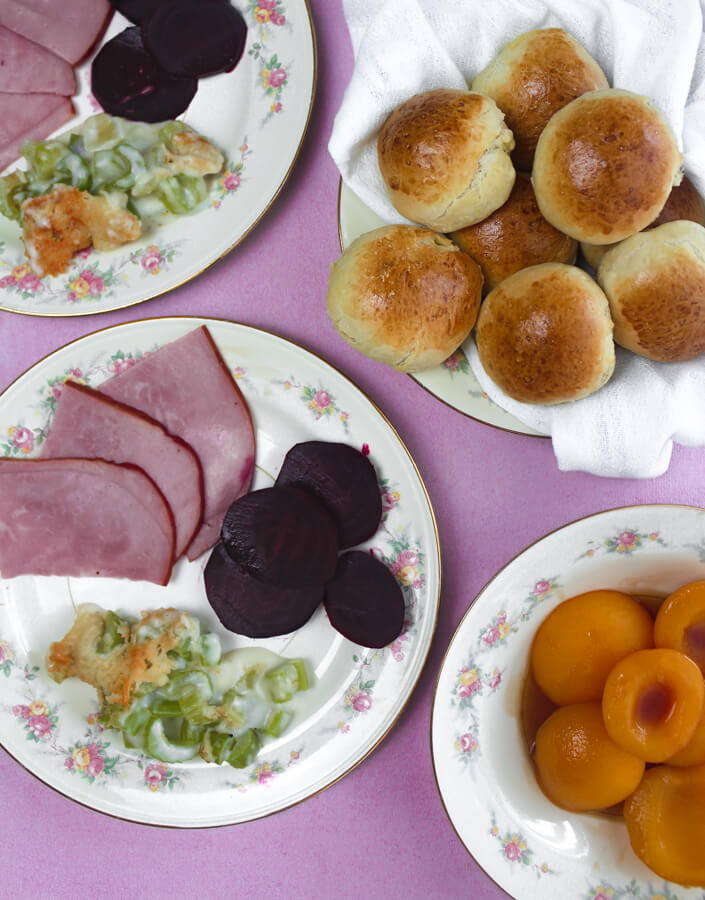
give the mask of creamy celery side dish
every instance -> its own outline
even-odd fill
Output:
[[[183,215],[197,211],[208,196],[207,176],[221,171],[225,159],[219,149],[180,120],[154,124],[129,121],[102,113],[51,140],[25,142],[21,152],[27,166],[0,178],[0,213],[20,224],[29,264],[38,275],[59,274],[66,269],[74,252],[92,245],[98,250],[112,249],[140,237],[148,223],[166,214]]]
[[[72,628],[60,641],[52,644],[48,654],[48,672],[57,683],[74,676],[96,688],[100,703],[100,723],[121,733],[126,747],[141,749],[153,758],[168,763],[184,762],[198,756],[207,762],[226,763],[239,769],[252,763],[266,737],[280,737],[294,714],[286,704],[310,685],[306,665],[302,659],[286,659],[264,648],[249,647],[221,653],[220,639],[213,633],[201,633],[199,622],[187,613],[171,608],[145,612],[139,621],[131,623],[114,613],[89,603],[80,605]]]

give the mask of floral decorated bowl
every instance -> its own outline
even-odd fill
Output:
[[[522,691],[533,637],[541,621],[564,599],[587,590],[611,588],[635,594],[666,595],[683,584],[705,578],[705,510],[691,507],[655,505],[619,508],[581,519],[545,536],[509,562],[483,589],[463,618],[448,649],[437,682],[432,714],[431,737],[435,777],[446,811],[462,843],[490,877],[517,900],[539,896],[544,900],[618,900],[637,897],[641,900],[683,900],[703,897],[703,891],[668,883],[648,869],[632,852],[623,820],[612,815],[568,813],[552,804],[538,788],[520,721]]]

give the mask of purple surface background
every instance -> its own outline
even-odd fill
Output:
[[[392,732],[370,757],[336,785],[296,807],[253,823],[211,830],[177,831],[123,823],[83,808],[45,787],[0,750],[0,898],[145,897],[232,897],[470,897],[481,900],[507,896],[476,865],[457,838],[444,811],[433,777],[429,738],[430,711],[437,673],[450,638],[472,599],[500,566],[546,532],[587,514],[624,504],[664,502],[704,505],[705,449],[675,448],[669,472],[657,479],[644,481],[610,480],[558,471],[549,441],[502,432],[461,416],[426,393],[413,380],[366,359],[341,341],[324,312],[328,265],[339,253],[337,221],[338,174],[326,150],[334,116],[352,70],[352,54],[339,0],[310,0],[318,41],[318,91],[308,135],[290,181],[264,219],[236,250],[197,280],[151,302],[114,313],[73,319],[33,318],[0,312],[0,390],[37,360],[72,339],[108,325],[144,317],[195,314],[241,321],[274,330],[316,351],[347,373],[390,416],[421,470],[437,516],[443,556],[443,593],[436,637],[418,687]]]

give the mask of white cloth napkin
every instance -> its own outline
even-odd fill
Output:
[[[342,0],[355,56],[355,68],[333,127],[329,149],[347,185],[386,222],[405,222],[389,202],[377,165],[375,137],[392,108],[415,93],[438,87],[465,88],[506,42],[533,28],[559,26],[574,35],[599,62],[611,85],[649,96],[669,120],[685,157],[685,171],[705,198],[705,40],[703,34],[705,0],[440,0]],[[484,373],[471,337],[464,347],[480,385],[495,402],[535,430],[551,435],[559,468],[617,477],[655,477],[668,469],[673,443],[705,445],[705,358],[679,364],[658,364],[618,349],[616,375],[599,393],[578,402],[552,407],[525,405],[507,398]]]

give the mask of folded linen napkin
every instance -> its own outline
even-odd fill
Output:
[[[465,88],[507,42],[533,28],[560,26],[577,38],[601,65],[611,85],[649,96],[670,122],[684,155],[685,169],[701,195],[705,198],[705,40],[702,36],[705,0],[493,0],[484,3],[463,0],[342,0],[355,56],[355,68],[334,124],[329,149],[347,185],[386,222],[406,222],[390,204],[377,164],[376,137],[390,110],[415,93],[439,87]],[[616,374],[600,392],[577,402],[556,407],[534,406],[513,401],[497,388],[482,369],[472,336],[464,346],[473,370],[485,392],[502,407],[539,432],[551,435],[559,468],[615,477],[655,477],[668,469],[673,443],[705,445],[705,357],[678,364],[658,364],[618,349]]]

